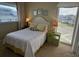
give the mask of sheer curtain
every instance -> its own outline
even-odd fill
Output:
[[[19,22],[18,20],[18,25],[19,29],[23,28],[24,27],[25,19],[25,15],[26,17],[25,13],[24,2],[17,2],[16,4],[17,8],[17,12],[18,18]]]

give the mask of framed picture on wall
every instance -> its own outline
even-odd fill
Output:
[[[48,10],[44,9],[43,10],[43,14],[44,16],[48,16]]]
[[[36,8],[38,9],[34,9],[33,12],[33,16],[41,15],[44,16],[48,16],[48,10],[41,8]]]
[[[34,16],[38,15],[37,14],[37,9],[34,9],[32,13],[33,13]]]
[[[38,15],[42,15],[42,9],[38,9]]]

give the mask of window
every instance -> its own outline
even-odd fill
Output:
[[[13,22],[18,21],[17,16],[17,11],[16,7],[7,5],[3,4],[5,5],[1,4],[0,5],[0,22]]]

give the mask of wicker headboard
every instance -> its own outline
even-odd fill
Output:
[[[49,23],[47,19],[45,17],[41,16],[37,16],[32,19],[32,23],[39,24],[43,24],[48,25]]]

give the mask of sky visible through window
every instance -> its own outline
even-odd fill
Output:
[[[0,22],[8,22],[13,21],[17,21],[17,11],[16,7],[14,7],[6,5],[0,5]]]
[[[3,8],[8,9],[12,9],[10,10],[16,11],[16,8],[14,7],[12,7],[4,5],[0,5],[0,9]]]
[[[72,8],[59,8],[59,15],[76,15],[77,13],[77,11],[78,7],[74,7]]]

